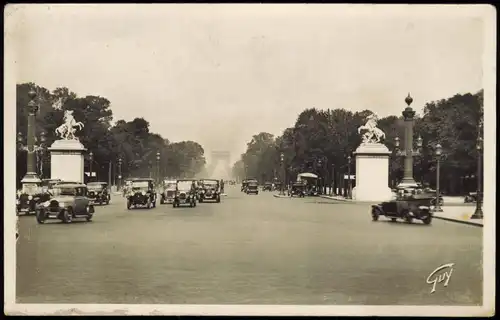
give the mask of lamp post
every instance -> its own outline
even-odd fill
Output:
[[[348,162],[348,199],[352,199],[352,187],[351,170],[351,159],[352,159],[350,155],[349,154],[347,158]]]
[[[284,183],[285,185],[284,176],[284,154],[285,153],[281,152],[280,157],[281,176],[281,186],[280,195],[285,195],[284,190]]]
[[[475,211],[474,213],[471,217],[471,219],[483,219],[482,202],[483,198],[482,189],[481,183],[482,185],[482,178],[481,180],[482,172],[482,138],[478,135],[476,147],[477,153],[477,190],[476,188],[477,198]]]
[[[443,211],[441,207],[440,200],[440,160],[442,153],[442,147],[439,143],[438,145],[437,143],[435,152],[437,164],[436,173],[436,200],[434,210],[436,212],[441,212]]]
[[[32,193],[36,190],[34,190],[41,182],[36,172],[35,137],[35,117],[37,112],[39,108],[35,101],[36,93],[32,88],[28,94],[30,100],[27,106],[28,113],[27,122],[27,145],[25,150],[27,151],[27,171],[21,182],[23,186],[23,191],[25,192]]]
[[[410,106],[413,100],[409,93],[405,100],[407,106],[402,113],[404,120],[405,131],[404,136],[405,143],[404,150],[399,150],[399,137],[396,137],[395,140],[396,154],[400,156],[404,157],[404,175],[402,180],[398,186],[408,186],[412,187],[417,185],[413,177],[413,157],[420,155],[420,149],[422,146],[422,139],[420,136],[417,140],[417,150],[414,150],[413,145],[413,132],[414,120],[415,112]]]
[[[93,156],[93,152],[91,151],[90,150],[89,157],[90,162],[89,165],[89,177],[88,181],[91,182],[92,175],[93,171],[92,173]]]
[[[156,160],[157,164],[156,167],[157,184],[159,185],[161,180],[160,177],[160,157],[161,155],[159,151],[156,154]]]
[[[35,162],[35,172],[37,171],[40,177],[40,178],[44,178],[44,167],[45,161],[46,143],[45,145],[46,139],[46,134],[42,131],[40,134],[40,142],[38,145],[34,144],[33,147],[34,152],[36,161]],[[25,151],[28,151],[28,147],[23,144],[24,138],[21,132],[19,132],[17,138],[18,149]],[[35,135],[34,142],[36,143],[39,141]]]
[[[121,190],[122,184],[122,160],[121,155],[118,160],[118,190]]]

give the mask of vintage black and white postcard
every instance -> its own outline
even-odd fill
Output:
[[[228,315],[491,316],[495,313],[496,71],[496,10],[485,5],[216,4],[12,4],[5,6],[4,51],[4,255],[5,312],[9,315],[134,315]]]

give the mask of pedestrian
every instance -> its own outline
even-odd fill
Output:
[[[220,183],[221,192],[223,195],[224,191],[224,180],[222,179],[221,178]]]

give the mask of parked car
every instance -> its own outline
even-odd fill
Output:
[[[258,184],[257,181],[249,181],[245,191],[247,195],[250,194],[256,194],[256,196],[259,192],[258,188]]]
[[[478,199],[478,193],[476,192],[470,192],[469,194],[465,196],[464,201],[464,203],[476,203]]]
[[[418,189],[413,189],[412,193],[399,192],[395,200],[388,201],[380,203],[381,204],[372,205],[371,212],[372,220],[376,221],[383,215],[395,222],[398,219],[402,219],[411,224],[414,219],[420,220],[425,224],[430,224],[432,220],[433,216],[431,209],[430,209],[432,198],[430,194]]]
[[[183,180],[176,180],[176,190],[173,203],[174,208],[181,206],[189,205],[191,207],[196,207],[197,192],[197,188],[195,182],[191,179],[187,179]]]
[[[34,187],[32,188],[18,191],[16,194],[16,215],[20,215],[21,213],[25,213],[25,215],[35,214],[36,210],[36,206],[42,202],[42,200],[47,199],[51,196],[44,193],[40,187]]]
[[[176,187],[176,180],[164,180],[162,187],[161,197],[160,200],[160,204],[169,204],[173,203],[175,197]]]
[[[288,191],[288,195],[291,197],[295,197],[293,196],[300,197],[305,197],[306,193],[305,194],[305,189],[306,185],[304,183],[300,182],[295,182],[293,183],[292,183]]]
[[[199,194],[199,202],[214,201],[218,203],[220,203],[221,199],[221,195],[220,184],[218,180],[214,179],[202,179],[204,180],[200,180],[201,190]]]
[[[272,182],[265,182],[262,188],[262,191],[272,191],[273,187],[273,186]]]
[[[108,184],[107,182],[89,182],[88,184],[87,182],[88,192],[88,197],[92,204],[96,204],[102,205],[103,203],[107,205],[110,203],[110,195],[109,191]]]
[[[154,186],[153,179],[149,178],[135,178],[131,180],[128,191],[126,195],[127,201],[127,209],[135,208],[140,207],[145,207],[148,209],[156,207],[156,194]]]
[[[71,223],[76,218],[84,218],[88,221],[92,220],[94,213],[94,206],[92,205],[87,197],[87,186],[83,184],[64,184],[54,186],[54,193],[50,200],[44,202],[37,207],[36,212],[36,219],[39,224],[43,224],[46,220],[53,219],[57,219],[61,220],[65,223]]]

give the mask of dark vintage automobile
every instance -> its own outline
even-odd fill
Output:
[[[176,208],[182,206],[188,205],[191,207],[196,207],[197,193],[197,186],[194,180],[188,179],[190,180],[176,180],[176,190],[173,203],[173,207]]]
[[[92,204],[97,204],[101,205],[104,204],[108,205],[109,204],[111,199],[107,182],[89,182],[88,184],[87,182],[88,192],[88,197]]]
[[[273,189],[273,183],[271,182],[265,182],[262,188],[262,191],[272,191]]]
[[[165,180],[163,183],[162,187],[162,191],[160,200],[160,204],[172,204],[174,200],[176,189],[176,180]]]
[[[248,183],[247,179],[243,179],[245,180],[242,180],[241,188],[241,192],[246,192],[246,188],[248,184]]]
[[[27,215],[31,214],[35,214],[37,205],[46,200],[50,198],[48,191],[43,191],[42,187],[34,187],[27,190],[19,191],[16,195],[16,215],[19,215],[24,212]]]
[[[135,208],[140,207],[145,207],[148,209],[156,207],[156,193],[154,188],[153,179],[149,178],[135,178],[131,180],[130,185],[126,196],[127,200],[127,209]]]
[[[476,192],[470,192],[469,194],[465,196],[464,201],[464,203],[476,203],[478,199],[478,193]]]
[[[199,193],[199,202],[212,201],[216,201],[214,202],[220,203],[221,199],[221,195],[220,184],[218,180],[214,179],[204,179],[199,181],[201,182],[200,183],[201,189]]]
[[[296,182],[292,183],[288,192],[288,195],[291,197],[305,197],[306,194],[305,189],[306,191],[306,186],[304,183],[300,182]]]
[[[58,219],[65,223],[71,223],[76,218],[84,218],[88,221],[92,220],[95,211],[93,206],[87,197],[87,186],[83,184],[59,184],[54,186],[53,191],[53,195],[49,200],[42,203],[36,208],[36,219],[39,224],[43,224],[47,219]]]
[[[376,205],[372,205],[371,211],[372,219],[373,221],[377,221],[381,215],[385,216],[393,221],[398,219],[402,219],[411,224],[414,219],[420,220],[425,224],[429,225],[431,223],[433,215],[431,209],[431,201],[433,198],[430,194],[418,189],[413,189],[410,194],[402,192],[399,192],[395,200],[387,201]]]
[[[248,195],[249,194],[256,194],[256,196],[259,192],[258,187],[258,182],[255,180],[251,181],[249,181],[247,186],[246,189],[245,193]]]

